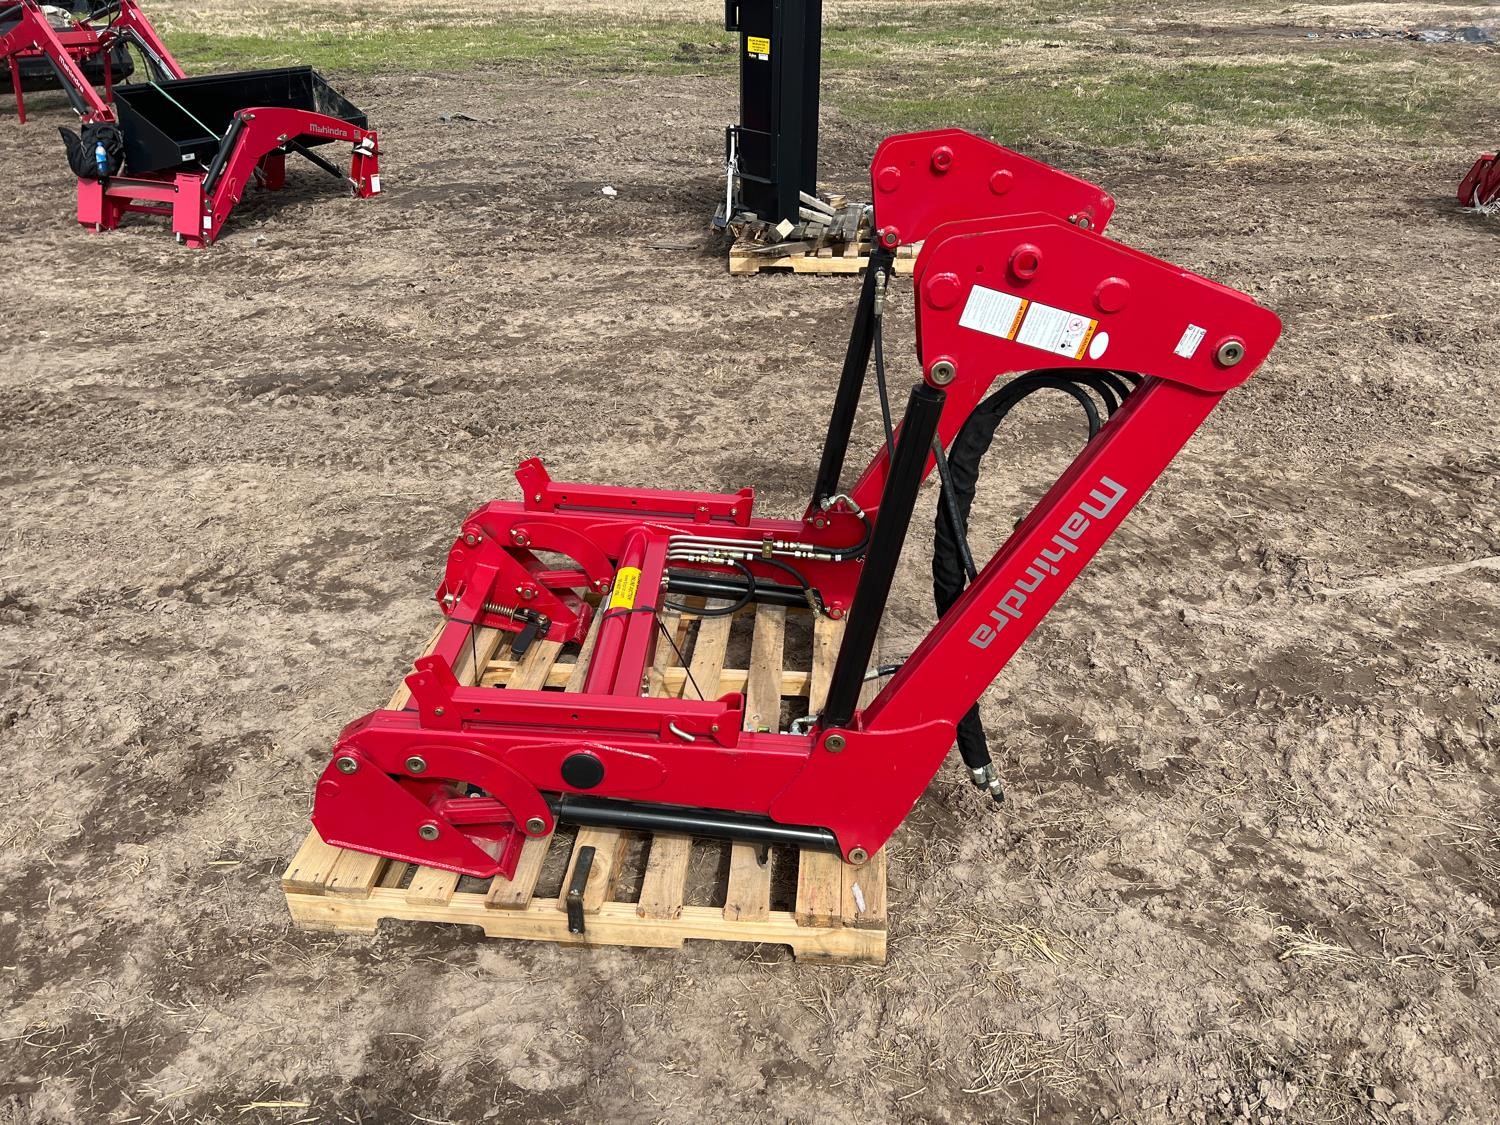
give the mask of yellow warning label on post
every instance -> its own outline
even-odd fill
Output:
[[[771,43],[769,37],[759,37],[751,36],[746,38],[746,49],[748,54],[764,60],[769,58]]]
[[[621,609],[630,610],[634,608],[641,577],[641,569],[632,567],[621,567],[617,572],[611,596],[607,608],[611,610]]]

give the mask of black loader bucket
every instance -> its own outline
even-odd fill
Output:
[[[236,111],[257,107],[304,109],[340,119],[361,129],[369,127],[366,115],[330,86],[312,67],[292,67],[117,86],[114,93],[119,122],[124,133],[126,170],[132,174],[204,167],[213,164]],[[293,140],[308,148],[328,142],[330,138],[304,134]]]

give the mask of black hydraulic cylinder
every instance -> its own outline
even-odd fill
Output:
[[[945,393],[922,383],[913,388],[897,440],[870,541],[850,609],[846,628],[820,722],[822,728],[846,726],[853,717],[899,560],[945,399]]]
[[[823,828],[781,824],[753,814],[562,795],[549,798],[549,806],[559,822],[588,827],[618,828],[654,832],[666,832],[701,837],[838,852],[837,840],[830,830]]]
[[[812,499],[814,507],[839,491],[841,476],[863,386],[868,370],[878,313],[877,307],[894,251],[878,243],[872,250],[864,278],[816,479]]]
[[[742,580],[703,572],[668,570],[665,586],[668,593],[690,596],[698,596],[736,601],[744,596],[746,585]],[[808,607],[807,596],[800,587],[756,580],[753,602],[792,607]]]
[[[800,192],[816,193],[822,0],[725,0],[726,29],[740,33],[740,120],[730,131],[739,172],[741,205],[769,223],[799,222]]]

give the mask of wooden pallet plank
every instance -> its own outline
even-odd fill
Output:
[[[651,837],[641,891],[636,907],[639,917],[668,920],[681,916],[692,845],[692,837],[674,834],[656,834]]]
[[[685,697],[696,696],[694,685],[709,699],[716,699],[726,691],[733,691],[739,688],[723,688],[721,677],[727,657],[727,648],[734,617],[727,615],[699,618],[697,633],[689,663],[689,674],[685,675],[678,695]],[[711,600],[707,604],[707,609],[723,609],[728,607],[729,601]]]
[[[863,865],[842,865],[842,890],[840,914],[844,924],[864,928],[884,928],[887,923],[887,877],[886,852],[883,847]]]
[[[517,666],[508,686],[508,690],[540,690],[546,682],[549,671],[555,663],[562,649],[562,642],[536,639],[530,646]]]
[[[770,885],[771,868],[768,852],[762,862],[761,851],[756,845],[736,841],[732,845],[725,905],[721,910],[726,921],[765,920],[770,916]]]
[[[665,677],[668,670],[681,667],[680,654],[683,644],[682,635],[685,625],[680,612],[668,609],[660,612],[657,619],[660,626],[656,633],[652,662],[648,670],[647,694],[656,698],[665,694]]]
[[[606,900],[612,897],[628,841],[628,834],[622,830],[586,827],[579,830],[563,882],[563,893],[555,902],[556,909],[566,911],[566,890],[570,886],[580,850],[586,847],[594,847],[595,854],[584,891],[583,908],[585,914],[596,914]]]
[[[479,627],[471,630],[468,642],[463,645],[453,664],[454,675],[461,685],[471,686],[478,682],[478,678],[487,664],[508,634],[499,629]]]
[[[529,837],[524,841],[514,876],[509,880],[498,877],[493,880],[485,898],[487,907],[498,909],[514,909],[526,907],[532,900],[536,884],[553,839],[550,834],[545,837]]]
[[[773,911],[767,920],[726,922],[717,907],[684,906],[678,919],[664,920],[639,917],[634,904],[608,901],[590,918],[584,935],[568,934],[566,913],[558,909],[556,900],[534,900],[524,909],[508,911],[486,909],[483,894],[458,892],[446,907],[436,908],[409,904],[401,890],[378,889],[366,900],[294,893],[286,897],[294,920],[304,928],[371,933],[383,918],[479,926],[490,937],[547,940],[558,944],[677,948],[686,940],[709,940],[790,945],[800,960],[884,963],[887,937],[883,929],[800,926],[789,912]]]
[[[780,731],[781,687],[785,648],[786,607],[761,604],[756,607],[750,661],[745,691],[744,726],[746,730]],[[760,849],[753,845],[737,842],[732,845],[725,905],[722,913],[726,920],[762,920],[770,916],[770,863],[761,861]]]
[[[315,830],[309,830],[283,875],[281,880],[284,890],[321,894],[343,849],[326,844]]]
[[[422,866],[417,869],[406,891],[407,901],[421,905],[441,906],[450,901],[455,891],[460,877],[458,873],[439,869]]]
[[[377,888],[399,888],[407,872],[412,865],[402,861],[390,860],[377,881]]]
[[[744,730],[778,732],[780,724],[781,697],[780,688],[785,645],[786,607],[762,604],[756,607],[749,673],[745,690]]]
[[[584,683],[598,637],[603,617],[601,611],[596,611],[590,623],[576,661],[572,667],[570,675],[564,685],[566,691],[582,691]]]
[[[818,927],[842,925],[843,873],[844,864],[840,856],[830,853],[805,850],[799,854],[798,883],[794,915],[799,924]]]
[[[825,256],[819,252],[827,247],[814,247],[811,251],[774,255],[759,252],[758,243],[736,244],[730,251],[729,268],[730,275],[747,276],[766,271],[778,271],[814,275],[849,275],[862,273],[869,264],[869,243],[862,242],[846,242],[835,255],[830,249]],[[909,275],[914,272],[915,256],[903,253],[907,248],[901,247],[892,265],[896,275]]]
[[[345,849],[341,851],[334,864],[326,885],[326,893],[345,896],[362,897],[369,894],[374,887],[387,861],[385,858]]]
[[[825,704],[845,627],[845,619],[836,620],[820,615],[814,621],[812,663],[807,693],[809,698],[808,713],[814,715],[819,714]]]

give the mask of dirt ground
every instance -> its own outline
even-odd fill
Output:
[[[1202,161],[1072,149],[1034,152],[1108,186],[1122,203],[1115,236],[1256,295],[1284,316],[1286,336],[1260,374],[1232,394],[985,699],[1011,798],[998,816],[949,765],[891,842],[892,948],[885,968],[798,966],[781,949],[693,945],[681,952],[560,949],[390,923],[374,939],[307,934],[291,928],[276,879],[305,830],[313,782],[341,725],[384,701],[437,613],[430,596],[459,519],[485,498],[514,496],[511,467],[540,453],[560,480],[757,489],[765,513],[799,513],[812,474],[856,285],[848,279],[731,278],[707,227],[734,90],[720,78],[545,79],[498,69],[340,82],[383,130],[386,195],[358,203],[302,168],[281,197],[252,196],[213,251],[183,250],[150,219],[95,239],[78,230],[57,132],[62,102],[38,96],[28,127],[0,117],[0,203],[12,276],[0,315],[0,732],[11,796],[0,809],[0,1118],[7,1121],[1488,1122],[1500,1120],[1500,483],[1494,268],[1500,220],[1459,213],[1450,192],[1472,152],[1414,163],[1348,142]],[[1076,423],[1037,405],[996,443],[975,539],[993,542],[1077,447]],[[904,654],[931,623],[929,515],[918,517],[888,621],[886,652]],[[880,130],[828,112],[822,157],[831,186],[856,194]],[[896,385],[912,378],[909,289],[896,286]]]

